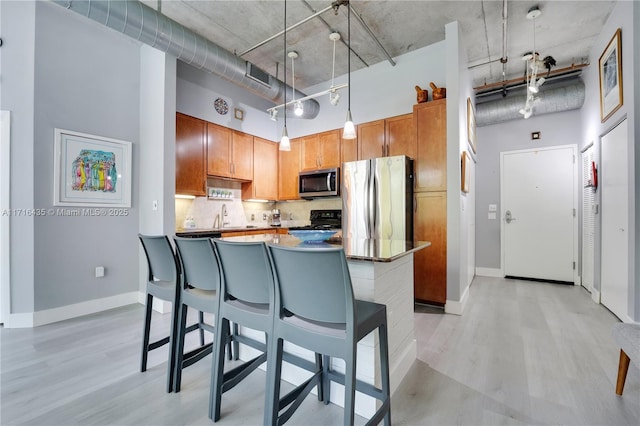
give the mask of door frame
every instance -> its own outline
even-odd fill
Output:
[[[573,233],[573,256],[574,260],[573,277],[573,281],[574,285],[580,285],[579,278],[578,256],[579,254],[578,241],[579,230],[578,209],[579,184],[578,163],[578,150],[576,144],[561,145],[500,152],[500,247],[500,258],[501,270],[504,277],[505,270],[505,218],[503,214],[504,198],[504,173],[503,169],[505,155],[562,149],[569,148],[573,151],[573,176],[574,184],[572,205],[574,210]]]
[[[4,110],[0,112],[0,323],[5,323],[10,313],[10,216],[7,212],[10,208],[10,118],[10,112]]]

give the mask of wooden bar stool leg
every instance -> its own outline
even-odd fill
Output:
[[[616,388],[616,395],[622,395],[628,369],[630,363],[630,359],[626,353],[621,349],[620,352],[620,356],[618,372]]]

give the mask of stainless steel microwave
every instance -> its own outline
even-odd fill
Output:
[[[330,169],[326,169],[300,172],[298,181],[299,187],[299,196],[302,198],[313,198],[335,196],[339,195],[340,182],[339,181],[339,168],[332,168]]]

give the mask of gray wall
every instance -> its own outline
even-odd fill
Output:
[[[133,142],[133,168],[137,165],[139,124],[139,44],[48,2],[19,2],[6,5],[2,1],[3,50],[24,49],[22,53],[13,50],[3,57],[3,78],[2,109],[12,110],[12,175],[11,208],[53,208],[53,167],[54,127],[125,140]],[[16,217],[12,222],[12,277],[11,282],[12,312],[33,312],[106,297],[137,290],[138,253],[136,235],[138,228],[138,210],[136,204],[137,184],[134,180],[132,191],[132,206],[127,217],[72,217],[50,216],[31,218],[27,221]],[[95,279],[94,272],[95,266],[105,266],[105,278]],[[31,107],[34,111],[31,118],[28,112]]]
[[[529,119],[515,120],[494,125],[477,128],[478,150],[476,169],[476,261],[477,267],[501,269],[500,217],[500,152],[561,145],[574,144],[579,145],[581,140],[581,110],[574,110],[560,113],[534,116]],[[498,220],[488,220],[488,204],[497,204]],[[531,133],[535,131],[541,131],[541,140],[531,140]]]

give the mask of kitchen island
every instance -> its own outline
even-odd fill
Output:
[[[342,246],[345,250],[355,296],[359,299],[387,305],[391,394],[397,388],[416,358],[416,344],[414,330],[413,253],[429,246],[429,242],[414,243],[409,241],[363,239],[359,240],[339,240],[316,244],[303,243],[291,235],[264,235],[257,235],[223,238],[228,241],[260,241],[289,247],[296,246],[310,249],[333,246]],[[359,342],[357,358],[357,376],[359,380],[380,386],[380,378],[377,333],[371,333]],[[368,419],[376,411],[376,399],[357,392],[355,412]],[[282,379],[295,384],[301,383],[308,378],[308,373],[294,366],[283,363]],[[331,382],[331,401],[343,407],[344,395],[344,386]],[[313,360],[313,353],[286,342],[285,351]],[[243,347],[240,352],[241,359],[249,359],[257,353],[251,348]],[[332,367],[337,371],[344,372],[344,362],[339,359],[332,359]],[[241,332],[257,339],[264,338],[259,333],[244,329]]]

